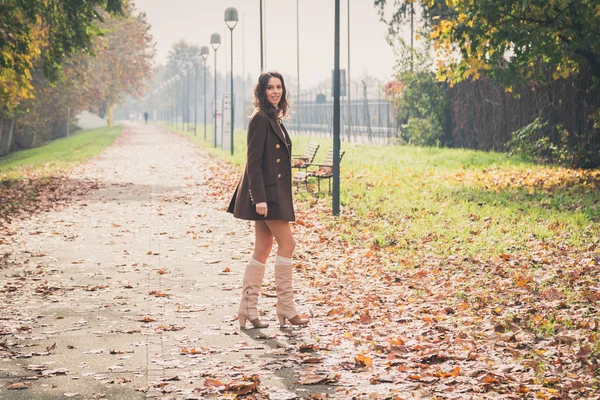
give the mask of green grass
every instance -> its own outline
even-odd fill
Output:
[[[15,179],[20,179],[25,172],[35,172],[44,175],[51,174],[53,170],[66,168],[94,157],[112,143],[122,132],[123,126],[109,127],[79,132],[68,138],[57,139],[41,147],[16,152],[0,159],[0,180]]]
[[[523,252],[532,241],[540,242],[554,240],[581,248],[600,238],[600,192],[576,186],[546,190],[517,187],[489,190],[472,182],[460,182],[451,178],[458,174],[481,174],[495,169],[521,171],[543,169],[522,158],[508,157],[502,153],[455,149],[396,146],[358,145],[342,142],[342,148],[347,151],[341,164],[341,205],[355,211],[358,218],[342,218],[335,223],[339,234],[348,241],[364,240],[364,233],[368,232],[372,239],[370,245],[392,248],[403,255],[409,255],[418,247],[439,256],[462,255],[469,257],[483,257],[501,254]],[[244,163],[245,147],[245,131],[236,131],[235,155],[212,148],[212,144],[197,140],[199,144],[210,149],[211,153],[238,166]],[[292,135],[294,154],[301,154],[310,140],[322,144],[315,161],[320,162],[332,144],[331,139]],[[299,207],[309,207],[316,188],[312,187],[313,195],[301,190],[297,198]],[[325,198],[327,185],[326,181],[319,196]]]

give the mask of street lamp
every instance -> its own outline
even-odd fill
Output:
[[[171,90],[173,86],[173,79],[172,77],[167,80],[167,97],[168,117],[170,125],[173,126],[174,122],[173,116],[174,112],[174,108],[172,104],[171,103],[172,92]]]
[[[214,88],[214,114],[213,137],[213,146],[216,147],[217,145],[217,139],[216,135],[217,135],[216,129],[217,125],[217,51],[221,43],[221,39],[219,33],[213,33],[211,36],[210,43],[215,53],[215,58],[214,73],[215,77]]]
[[[197,133],[197,115],[198,107],[197,103],[198,95],[198,69],[200,66],[202,62],[202,57],[201,57],[197,55],[193,58],[193,62],[195,69],[195,87],[194,98],[195,102],[194,113],[194,134],[196,137]]]
[[[180,75],[175,75],[173,78],[174,96],[175,116],[175,128],[177,131],[178,127],[178,116],[177,97],[177,84],[181,79]]]
[[[185,131],[185,114],[186,116],[185,107],[185,81],[188,74],[186,69],[185,67],[180,69],[181,80],[182,98],[181,96],[182,105],[181,109],[182,113],[182,130]]]
[[[170,104],[169,100],[170,96],[169,95],[170,83],[170,79],[167,79],[164,83],[164,93],[165,99],[164,116],[166,124],[168,125],[170,121],[170,110],[169,106]]]
[[[194,70],[194,66],[193,62],[187,62],[185,65],[188,75],[187,89],[186,108],[186,116],[188,127],[187,131],[188,130],[189,132],[190,124],[190,109],[189,111],[190,105],[190,84],[192,73]]]
[[[231,104],[231,144],[231,155],[235,154],[234,153],[234,94],[233,71],[233,30],[237,24],[238,20],[238,13],[236,9],[232,7],[230,7],[225,10],[225,20],[226,24],[230,31],[231,41],[230,51],[231,53],[231,69],[231,86],[230,88],[231,92],[231,96],[230,100]]]
[[[203,117],[204,125],[204,139],[206,142],[206,116],[207,112],[206,107],[206,74],[207,76],[206,69],[206,61],[209,55],[209,48],[206,46],[202,46],[200,52],[200,54],[204,61],[204,94],[204,119]]]

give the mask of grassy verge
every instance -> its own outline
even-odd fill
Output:
[[[77,164],[85,161],[97,155],[113,142],[123,131],[122,125],[117,127],[96,129],[77,133],[68,138],[59,139],[41,147],[17,152],[0,159],[0,227],[16,213],[20,211],[35,212],[51,207],[55,204],[68,196],[86,190],[88,183],[76,180],[71,180],[64,177],[64,172]]]
[[[123,126],[109,127],[79,132],[68,138],[57,139],[41,147],[16,152],[0,159],[0,180],[19,179],[25,174],[34,172],[46,176],[51,175],[53,171],[66,168],[89,159],[98,154],[113,142],[122,132]]]

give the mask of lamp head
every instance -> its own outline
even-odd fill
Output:
[[[230,7],[225,10],[225,21],[229,29],[232,30],[234,29],[239,19],[238,16],[238,12],[234,7]]]
[[[201,57],[206,61],[206,60],[209,55],[209,50],[208,46],[202,46],[200,52]]]
[[[219,47],[220,47],[221,42],[221,38],[219,34],[217,33],[213,33],[211,36],[210,42],[212,47],[216,52]]]

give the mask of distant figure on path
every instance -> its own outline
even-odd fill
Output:
[[[149,114],[146,110],[144,113],[144,118],[146,126],[147,125]]]
[[[244,328],[247,320],[256,328],[266,328],[269,324],[262,323],[259,318],[257,308],[259,294],[265,271],[265,263],[271,251],[274,237],[277,241],[278,249],[275,264],[275,275],[277,298],[276,314],[282,327],[287,319],[292,325],[305,325],[310,321],[300,317],[294,308],[292,280],[292,259],[295,243],[289,221],[296,221],[292,199],[291,166],[292,143],[282,120],[286,116],[288,108],[287,92],[282,75],[276,72],[263,72],[259,77],[254,93],[254,112],[249,122],[247,138],[247,148],[246,165],[229,205],[228,210],[236,218],[255,221],[255,246],[254,253],[245,270],[242,297],[238,312],[240,327]]]

